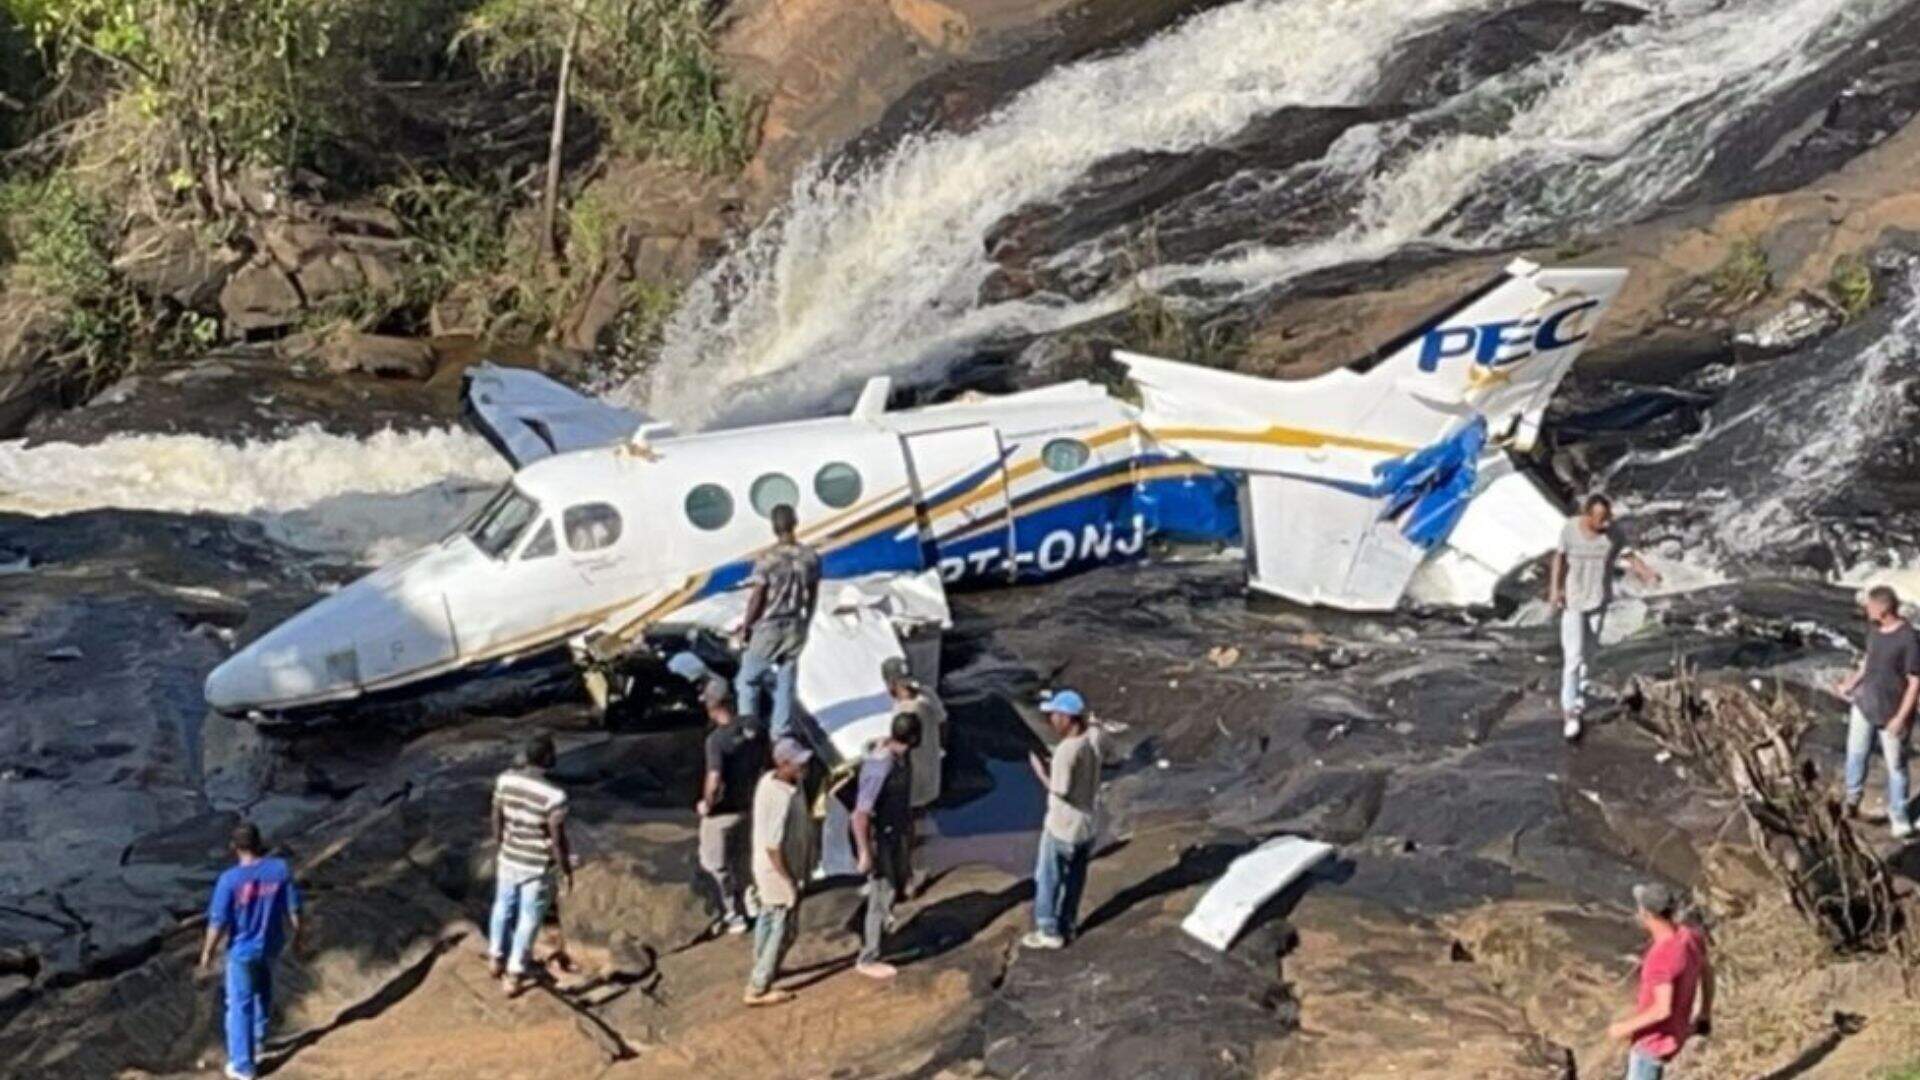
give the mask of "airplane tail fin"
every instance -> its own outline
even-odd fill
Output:
[[[1142,396],[1141,426],[1160,444],[1214,468],[1244,474],[1250,576],[1253,586],[1297,600],[1365,610],[1389,609],[1399,602],[1414,574],[1438,550],[1474,563],[1476,572],[1447,575],[1490,595],[1491,582],[1526,558],[1559,521],[1551,500],[1516,495],[1531,479],[1504,466],[1503,447],[1530,448],[1548,403],[1626,278],[1626,270],[1546,269],[1517,260],[1503,274],[1358,362],[1309,380],[1275,381],[1117,351]],[[1471,526],[1492,513],[1491,504],[1529,543],[1452,547],[1450,538],[1489,537],[1502,530]],[[1473,505],[1497,484],[1502,494],[1476,515]]]

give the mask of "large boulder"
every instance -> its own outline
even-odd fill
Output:
[[[296,322],[304,309],[303,297],[287,273],[269,257],[256,256],[230,278],[220,292],[219,302],[230,329],[242,333],[286,327]]]
[[[213,306],[228,275],[240,260],[240,253],[225,245],[210,245],[195,230],[181,225],[148,223],[131,228],[123,239],[113,266],[126,282],[146,295],[167,298],[183,307],[198,310]]]

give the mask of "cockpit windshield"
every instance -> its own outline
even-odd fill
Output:
[[[510,552],[521,535],[539,517],[539,506],[509,482],[463,526],[461,531],[483,552],[493,559],[502,559]]]

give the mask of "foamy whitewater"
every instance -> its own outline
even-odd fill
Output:
[[[279,439],[235,443],[188,435],[121,435],[87,446],[56,443],[29,448],[19,441],[0,443],[0,511],[44,515],[108,508],[217,513],[255,518],[275,539],[317,553],[374,563],[443,535],[475,501],[510,475],[506,463],[478,436],[452,429],[405,433],[385,431],[363,438],[330,434],[310,426]]]
[[[1329,150],[1326,164],[1366,187],[1361,211],[1331,240],[1218,252],[1201,264],[1157,267],[1085,303],[1038,297],[981,306],[977,292],[994,268],[982,243],[992,225],[1023,206],[1055,200],[1100,160],[1129,151],[1184,152],[1223,141],[1260,116],[1283,107],[1362,104],[1396,45],[1464,13],[1498,10],[1484,0],[1248,0],[1198,16],[1128,52],[1062,68],[1008,102],[992,119],[969,133],[910,138],[864,171],[840,180],[820,170],[797,181],[788,206],[701,277],[668,325],[663,352],[651,373],[610,393],[691,427],[775,419],[810,411],[871,374],[930,375],[985,342],[1062,329],[1120,310],[1137,295],[1205,283],[1217,303],[1260,293],[1317,268],[1386,258],[1412,241],[1495,246],[1550,223],[1604,224],[1646,213],[1699,174],[1711,152],[1711,135],[1853,42],[1862,26],[1894,9],[1902,0],[1673,0],[1654,4],[1648,18],[1470,92],[1456,105],[1509,113],[1499,134],[1455,134],[1409,151],[1410,122],[1356,127]],[[1490,201],[1492,213],[1455,217],[1477,200]],[[1471,229],[1448,222],[1491,219],[1498,224]]]

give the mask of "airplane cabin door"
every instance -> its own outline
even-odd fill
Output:
[[[915,516],[920,535],[925,566],[938,566],[944,582],[1010,577],[1013,566],[1013,532],[1003,449],[996,429],[990,424],[973,424],[903,435],[902,442],[915,499]]]

